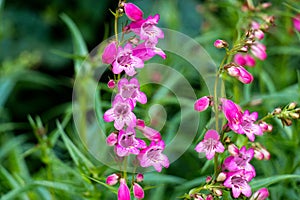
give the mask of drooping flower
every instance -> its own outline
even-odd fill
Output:
[[[247,172],[244,170],[238,170],[240,171],[229,172],[227,173],[227,177],[223,184],[225,187],[230,188],[231,188],[234,199],[239,197],[241,193],[247,197],[250,197],[252,193],[251,190],[251,188],[248,183],[253,177],[253,176],[251,172]]]
[[[269,196],[269,192],[267,188],[262,188],[260,189],[251,196],[250,200],[264,200],[268,198]]]
[[[126,78],[123,78],[119,80],[118,85],[119,94],[125,99],[129,99],[128,98],[132,100],[135,106],[137,100],[140,104],[144,104],[147,103],[147,99],[146,95],[142,92],[140,90],[140,85],[137,79],[136,78],[132,78],[129,82]]]
[[[140,119],[138,119],[137,122],[137,129],[141,131],[145,137],[151,141],[153,141],[157,142],[161,140],[162,138],[160,133],[156,130],[149,127],[145,125],[144,121]]]
[[[143,19],[143,12],[139,7],[132,3],[124,3],[124,9],[125,13],[130,20],[134,21],[138,21]]]
[[[300,14],[296,15],[293,19],[293,24],[295,29],[300,32]]]
[[[266,47],[266,46],[261,43],[257,42],[255,44],[251,45],[251,53],[257,58],[261,60],[265,60],[267,58]]]
[[[248,151],[244,145],[240,150],[233,144],[232,144],[228,146],[229,152],[232,155],[228,157],[224,160],[222,168],[225,170],[233,171],[244,170],[251,173],[253,177],[256,176],[255,168],[249,163],[252,158],[253,158],[254,154],[254,150],[251,148],[248,149]]]
[[[208,107],[211,103],[211,99],[209,98],[210,97],[204,96],[200,98],[195,102],[194,107],[195,110],[201,112],[207,109]]]
[[[126,183],[126,180],[123,178],[121,178],[120,181],[120,185],[118,191],[118,200],[130,200],[130,191]]]
[[[140,165],[143,167],[147,167],[152,166],[154,167],[156,171],[161,172],[162,168],[163,167],[168,168],[169,166],[169,161],[167,156],[162,153],[165,147],[165,144],[163,140],[156,142],[152,141],[148,147],[140,151],[140,153],[137,157],[140,162]]]
[[[142,140],[135,137],[135,132],[133,128],[129,127],[128,127],[126,131],[122,130],[119,131],[118,138],[118,142],[116,146],[116,154],[121,157],[127,156],[131,154],[133,154],[137,155],[140,153],[140,149],[145,148],[147,147],[146,143]]]
[[[109,122],[115,121],[114,122],[114,126],[117,130],[121,130],[123,128],[125,124],[130,127],[135,127],[136,125],[136,117],[132,111],[134,109],[134,105],[131,99],[128,99],[124,100],[120,95],[116,95],[116,96],[112,104],[112,108],[111,108],[104,113],[103,117],[104,121]]]
[[[143,188],[139,185],[140,184],[134,183],[133,188],[134,197],[138,199],[139,200],[144,198],[144,192]]]
[[[144,67],[144,63],[142,59],[138,57],[133,55],[133,49],[131,44],[129,43],[128,43],[123,47],[125,48],[120,47],[119,46],[118,51],[114,61],[112,63],[113,69],[112,67],[112,72],[115,74],[120,74],[123,70],[128,76],[132,76],[136,74],[135,68],[142,68]]]
[[[220,141],[220,137],[217,131],[213,130],[208,130],[205,135],[203,140],[196,146],[195,150],[198,152],[205,152],[206,154],[206,158],[209,160],[213,158],[216,152],[221,153],[223,153],[225,148],[224,147]]]
[[[111,186],[117,184],[118,182],[119,176],[118,175],[114,173],[114,174],[109,175],[106,179],[106,184],[111,185]]]

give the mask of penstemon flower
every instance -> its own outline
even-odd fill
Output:
[[[130,200],[130,191],[128,187],[125,179],[123,178],[121,178],[120,181],[120,185],[118,191],[118,200]]]
[[[260,189],[251,196],[250,200],[264,200],[268,198],[269,196],[269,192],[267,188],[262,188]]]
[[[118,85],[119,94],[125,99],[131,99],[133,102],[135,106],[137,101],[138,102],[142,104],[143,104],[147,103],[147,99],[146,95],[142,92],[140,90],[140,85],[137,79],[136,78],[132,78],[129,82],[127,78],[123,78],[119,80]]]
[[[295,29],[300,32],[300,14],[296,15],[294,18],[293,16],[292,22],[293,20],[293,24]]]

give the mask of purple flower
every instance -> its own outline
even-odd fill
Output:
[[[238,66],[230,66],[227,70],[228,74],[232,76],[237,78],[240,81],[245,84],[248,84],[252,82],[254,78],[253,77],[244,67],[240,66],[236,67]]]
[[[132,76],[136,74],[135,68],[143,68],[144,66],[143,60],[142,59],[138,57],[133,55],[133,49],[131,44],[129,43],[128,43],[123,47],[125,48],[119,47],[118,50],[117,54],[115,58],[115,59],[112,64],[113,67],[112,70],[114,74],[120,74],[123,70],[128,76]]]
[[[250,114],[248,110],[246,110],[243,115],[242,120],[243,118],[243,122],[241,124],[243,131],[247,136],[249,139],[249,140],[253,142],[255,139],[255,135],[262,135],[263,133],[262,129],[261,128],[258,124],[254,124],[255,121],[257,120],[258,116],[257,112],[254,112]]]
[[[112,104],[112,108],[106,111],[103,116],[104,121],[109,122],[115,121],[114,122],[114,126],[117,130],[121,130],[124,126],[125,124],[130,127],[135,127],[136,125],[136,117],[132,111],[134,109],[134,105],[131,99],[127,99],[125,100],[119,95],[117,95],[114,100]]]
[[[205,96],[202,97],[195,102],[194,107],[195,110],[201,112],[207,109],[208,107],[211,103],[211,101],[209,97]]]
[[[233,144],[232,144],[230,145],[229,145],[228,149],[231,154],[232,155],[228,157],[224,160],[222,168],[225,170],[233,171],[244,170],[251,173],[253,177],[256,176],[255,168],[249,163],[252,158],[253,158],[254,154],[254,150],[251,148],[248,149],[248,151],[244,145],[240,150]]]
[[[241,193],[247,197],[250,197],[252,193],[251,191],[251,187],[248,184],[248,183],[253,177],[251,172],[247,172],[243,170],[239,170],[239,171],[232,172],[228,172],[227,175],[227,177],[223,184],[224,184],[225,187],[230,188],[232,189],[232,193],[234,198],[238,198],[239,197]]]
[[[260,189],[251,196],[250,200],[264,200],[268,198],[269,196],[269,192],[267,188],[262,188]]]
[[[135,106],[137,100],[139,102],[142,104],[143,104],[147,103],[147,99],[146,95],[142,92],[140,90],[140,85],[137,79],[136,78],[132,78],[129,82],[126,78],[121,78],[123,79],[119,80],[118,85],[119,94],[125,99],[131,99],[133,102]]]
[[[159,14],[157,14],[153,16],[150,16],[146,19],[141,20],[139,21],[133,22],[129,25],[129,29],[135,33],[136,34],[140,36],[140,39],[144,40],[148,43],[157,44],[158,42],[158,38],[162,39],[163,37],[164,39],[164,34],[162,30],[156,26],[160,18]]]
[[[243,55],[239,53],[235,55],[234,58],[234,62],[239,65],[241,66],[245,66],[246,65],[246,61]]]
[[[150,59],[156,55],[158,55],[162,57],[164,59],[166,59],[166,55],[163,51],[163,50],[155,46],[157,44],[143,42],[143,43],[140,44],[136,46],[133,50],[133,55],[137,57],[138,57],[144,61],[146,61]]]
[[[130,191],[126,183],[126,180],[123,178],[121,178],[120,181],[120,185],[118,191],[118,200],[130,200]]]
[[[131,154],[133,154],[137,155],[140,153],[140,149],[142,148],[146,148],[147,146],[145,142],[143,140],[135,138],[135,132],[133,128],[128,127],[126,131],[122,130],[119,131],[118,140],[118,142],[115,148],[116,154],[121,157],[127,156]]]
[[[143,19],[143,11],[138,7],[134,4],[132,3],[124,3],[124,9],[125,13],[130,20],[133,21],[138,21]]]
[[[143,167],[147,167],[152,166],[157,170],[155,171],[161,172],[162,168],[163,167],[168,168],[169,166],[169,161],[167,156],[163,154],[162,153],[165,147],[165,144],[163,140],[156,142],[152,141],[148,147],[140,151],[140,153],[137,157],[140,162],[140,165]]]
[[[196,147],[195,150],[198,152],[205,152],[206,154],[206,158],[209,160],[213,158],[215,154],[215,152],[222,153],[223,153],[225,148],[224,147],[220,141],[220,137],[217,131],[213,130],[208,130],[205,135],[204,138],[204,140],[199,143]]]
[[[114,133],[112,133],[106,138],[106,142],[108,146],[113,146],[117,143],[118,139],[116,138],[118,138],[117,134],[113,132]]]
[[[254,44],[251,47],[251,51],[254,56],[261,60],[265,60],[267,57],[266,50],[266,46],[261,43],[258,42]]]
[[[134,183],[133,188],[134,197],[138,199],[139,200],[144,198],[144,192],[143,188],[139,185],[140,184]]]

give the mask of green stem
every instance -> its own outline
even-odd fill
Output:
[[[119,15],[118,11],[116,11],[115,16],[114,25],[114,29],[116,42],[118,42],[118,19]]]

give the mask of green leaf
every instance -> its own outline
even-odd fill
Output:
[[[186,181],[185,179],[175,176],[163,174],[152,173],[148,173],[144,175],[145,177],[145,182],[150,183],[161,183],[159,184],[167,183],[176,184],[180,184]]]
[[[300,175],[291,174],[287,174],[285,175],[278,175],[266,178],[264,178],[256,180],[256,179],[250,182],[250,185],[253,190],[260,189],[258,188],[266,187],[272,184],[282,181],[290,179],[299,179],[300,181]]]
[[[74,54],[78,56],[86,56],[88,55],[88,51],[86,45],[80,32],[78,28],[75,24],[71,19],[70,17],[65,14],[61,14],[61,16],[60,16],[64,22],[65,22],[69,29],[71,33],[73,40],[73,44]],[[77,75],[83,62],[83,60],[81,59],[77,59],[73,62],[75,62],[75,71]]]
[[[12,78],[11,80],[8,76],[8,78],[1,78],[0,81],[0,95],[1,93],[0,100],[0,106],[2,107],[5,103],[11,92],[15,85],[15,82]]]

